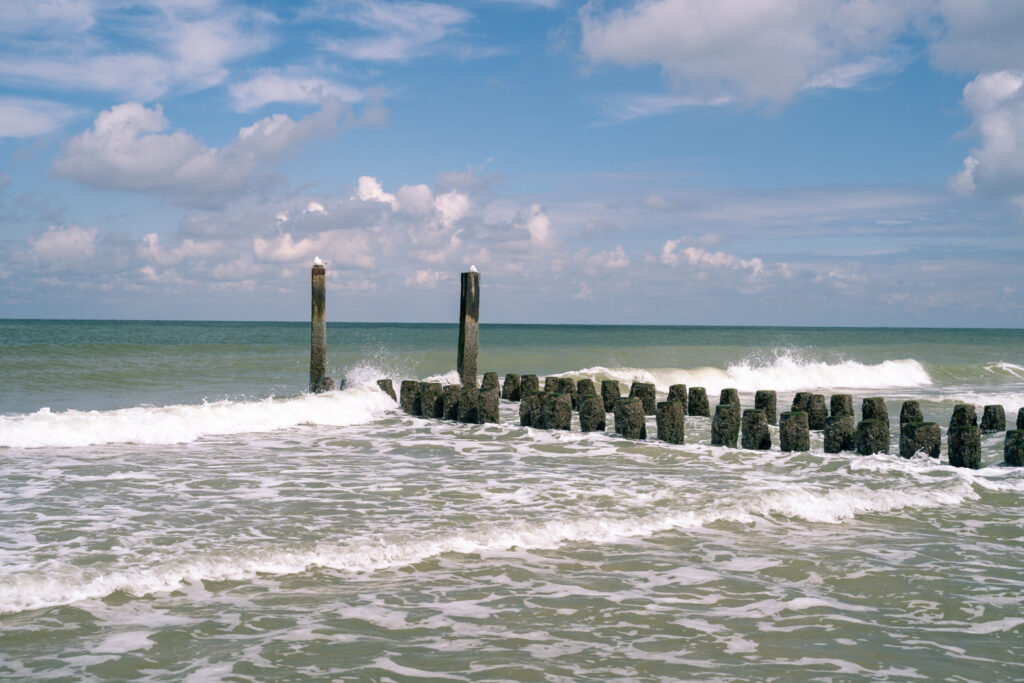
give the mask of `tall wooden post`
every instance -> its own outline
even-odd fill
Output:
[[[476,387],[477,372],[480,289],[480,273],[475,271],[461,273],[460,324],[457,369],[462,385]]]
[[[311,335],[310,374],[309,389],[311,393],[319,393],[325,390],[326,348],[325,293],[325,266],[317,264],[312,267]]]

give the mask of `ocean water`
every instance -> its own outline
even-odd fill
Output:
[[[1002,466],[1003,434],[984,435],[981,470],[957,469],[925,457],[826,455],[818,432],[808,453],[778,451],[756,452],[710,446],[710,420],[687,417],[686,444],[675,446],[650,440],[629,442],[611,433],[550,432],[519,427],[517,405],[503,401],[498,425],[463,425],[406,416],[373,384],[378,377],[454,379],[456,325],[333,324],[328,327],[330,373],[349,380],[344,391],[307,396],[309,324],[0,321],[0,678],[43,680],[477,680],[877,679],[1024,680],[1024,469]],[[887,397],[896,448],[900,402],[916,398],[927,418],[947,425],[954,403],[1003,404],[1011,427],[1024,400],[1024,331],[483,325],[480,370],[653,381],[661,394],[673,383],[707,387],[713,406],[720,388],[736,387],[746,408],[756,389],[777,389],[782,411],[797,390],[837,393]]]

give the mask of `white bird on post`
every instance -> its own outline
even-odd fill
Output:
[[[471,265],[470,270],[470,272],[475,272],[473,273],[479,272],[475,265]]]

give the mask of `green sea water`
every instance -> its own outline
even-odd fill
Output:
[[[981,470],[955,469],[942,457],[823,453],[821,433],[812,433],[810,452],[782,453],[775,427],[766,453],[711,446],[709,419],[687,417],[685,444],[671,445],[654,440],[633,441],[602,433],[556,432],[519,427],[517,403],[503,401],[498,425],[464,425],[407,416],[374,385],[379,377],[454,380],[456,325],[329,324],[329,372],[347,386],[328,395],[307,395],[309,324],[192,322],[0,321],[0,677],[31,680],[488,680],[897,679],[1010,680],[1024,678],[1024,472],[1002,465],[1002,432],[983,436]],[[1024,330],[992,330],[484,325],[479,370],[655,383],[660,395],[675,383],[707,387],[713,406],[721,388],[736,387],[746,408],[756,389],[777,389],[781,411],[799,390],[886,398],[895,454],[901,401],[919,400],[926,418],[945,424],[957,402],[1004,405],[1011,429],[1024,402]]]

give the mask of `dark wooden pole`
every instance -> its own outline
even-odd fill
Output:
[[[310,372],[310,378],[309,391],[317,394],[323,390],[326,364],[326,332],[325,309],[325,267],[321,265],[314,265],[312,269],[311,337]]]
[[[478,341],[480,290],[480,273],[472,271],[461,273],[460,324],[457,369],[462,385],[476,387],[477,375]]]

